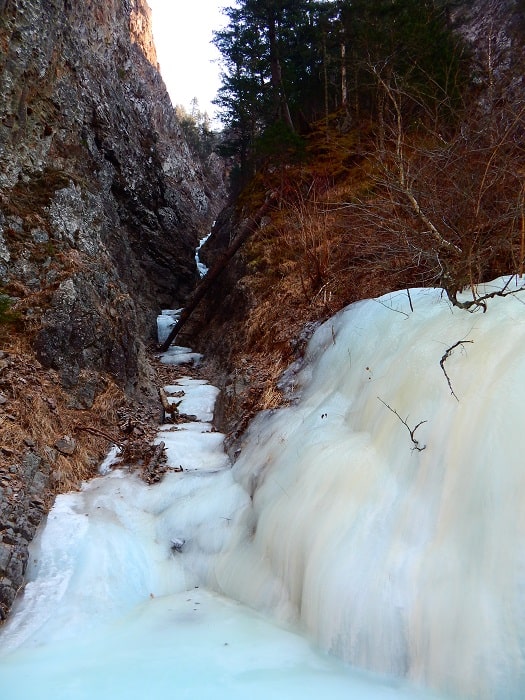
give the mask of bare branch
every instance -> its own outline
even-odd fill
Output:
[[[121,449],[125,448],[124,447],[123,443],[115,438],[115,437],[101,430],[91,427],[78,424],[74,428],[75,431],[81,431],[86,432],[105,438],[109,442],[115,445]]]
[[[507,141],[509,135],[520,121],[525,113],[525,104],[515,117],[511,124],[508,127],[499,142],[495,147],[490,157],[487,162],[480,186],[478,198],[475,211],[476,216],[478,216],[481,205],[481,201],[485,191],[485,183],[492,163],[498,151]]]
[[[449,289],[445,289],[448,297],[451,303],[458,308],[475,311],[482,307],[483,313],[485,313],[487,309],[486,300],[497,297],[505,297],[509,295],[513,295],[525,290],[525,284],[517,289],[506,291],[514,275],[511,275],[502,289],[489,293],[483,295],[479,297],[474,296],[473,300],[462,302],[458,301],[456,297],[456,293],[451,293]]]
[[[450,378],[446,371],[444,364],[455,348],[459,346],[463,346],[467,343],[472,343],[475,341],[469,340],[461,340],[449,347],[443,355],[440,361],[440,365],[446,379],[452,395],[459,403],[459,400],[452,387]]]
[[[440,246],[454,251],[460,254],[461,250],[458,246],[444,238],[435,225],[422,209],[420,204],[409,185],[404,152],[403,133],[404,135],[401,108],[398,97],[398,91],[392,88],[392,85],[384,79],[375,65],[370,68],[384,90],[394,109],[396,114],[396,150],[398,174],[398,180],[401,190],[408,200],[413,210],[432,236]]]
[[[407,292],[409,303],[411,311],[412,313],[414,310],[410,293],[410,289],[408,287],[406,290]]]
[[[380,304],[389,310],[396,312],[405,316],[406,319],[408,319],[410,315],[405,312],[398,309],[396,309],[391,306],[389,306],[385,303],[379,299],[375,298],[377,299],[372,300]]]
[[[395,415],[396,415],[401,422],[407,429],[410,435],[411,440],[414,446],[413,446],[412,450],[422,451],[426,449],[426,445],[420,446],[419,441],[415,437],[415,433],[418,428],[423,424],[429,421],[425,420],[421,421],[413,428],[408,425],[408,417],[404,420],[395,409],[394,409],[379,397],[377,397],[380,402]]]

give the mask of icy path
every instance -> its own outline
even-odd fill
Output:
[[[374,700],[430,699],[439,697],[381,677],[353,671],[337,660],[319,652],[296,629],[280,627],[247,607],[220,595],[214,567],[219,554],[232,545],[251,502],[245,490],[235,481],[222,445],[224,436],[212,430],[213,406],[218,390],[203,381],[185,377],[164,388],[172,402],[179,402],[178,413],[194,416],[189,422],[161,426],[158,438],[166,443],[169,466],[180,471],[168,472],[161,483],[151,487],[119,469],[85,484],[80,492],[59,496],[32,548],[26,591],[0,636],[0,699],[5,700],[128,700],[189,698],[193,700],[315,698]],[[161,335],[173,314],[164,314],[160,321]],[[179,364],[181,353],[173,352],[168,362]]]
[[[168,424],[161,426],[157,440],[165,443],[169,467],[182,468],[185,472],[212,471],[231,467],[229,460],[222,448],[224,435],[213,431],[211,423],[213,416],[213,408],[218,392],[216,388],[201,380],[186,377],[178,380],[174,384],[164,387],[170,403],[176,403],[180,414],[195,417],[193,421],[177,425]],[[177,399],[172,397],[177,394]]]
[[[22,649],[0,662],[0,690],[3,700],[142,700],[149,697],[158,700],[239,700],[310,699],[326,697],[332,700],[412,700],[437,697],[385,684],[378,678],[349,670],[336,660],[317,654],[301,636],[276,627],[252,611],[226,599],[205,591],[194,591],[150,600],[132,609],[117,622],[65,642],[49,641],[42,647]]]

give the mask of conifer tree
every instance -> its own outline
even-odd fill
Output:
[[[440,110],[459,94],[460,57],[455,39],[447,26],[443,3],[432,0],[238,0],[237,5],[224,10],[229,22],[224,29],[216,32],[214,40],[222,55],[224,68],[222,82],[216,102],[221,110],[231,151],[239,157],[242,170],[246,171],[253,159],[257,141],[262,134],[293,134],[308,124],[342,107],[353,112],[355,119],[367,114],[380,119],[387,117],[381,81],[392,80],[399,89],[408,95],[407,109]]]

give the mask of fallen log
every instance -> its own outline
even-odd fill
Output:
[[[200,302],[206,295],[215,281],[223,271],[227,264],[243,244],[255,231],[263,218],[273,205],[277,197],[277,193],[272,192],[257,212],[254,217],[250,219],[244,224],[231,244],[218,258],[201,282],[194,291],[188,302],[182,311],[178,320],[163,344],[158,347],[159,352],[166,352],[182,328],[188,320]]]

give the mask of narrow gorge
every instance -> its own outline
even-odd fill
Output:
[[[366,72],[365,89],[329,102],[328,89],[339,94],[341,47],[324,37],[313,78],[324,86],[315,118],[292,104],[291,133],[263,127],[238,162],[233,152],[247,133],[234,121],[207,151],[198,148],[184,115],[174,109],[159,71],[147,0],[0,0],[0,697],[4,700],[176,698],[356,698],[368,700],[521,700],[525,693],[522,452],[525,448],[520,387],[525,377],[525,211],[524,1],[425,2],[453,38],[452,96],[426,103],[435,85],[427,72],[413,100],[410,81],[421,67],[414,58],[402,83],[395,60],[405,61],[404,47],[344,78],[351,88]],[[254,134],[269,110],[285,110],[284,82],[274,102],[263,93],[279,73],[276,53],[260,49],[256,64],[268,59],[272,71],[258,85]],[[374,14],[357,2],[308,4],[308,17],[337,5],[337,37],[344,37],[344,12],[361,12],[375,34]],[[402,25],[419,4],[380,0],[376,13]],[[280,11],[294,3],[239,1],[251,13]],[[170,348],[161,347],[182,313],[185,322]]]
[[[155,342],[155,319],[159,309],[181,304],[198,279],[194,258],[197,241],[208,231],[224,200],[222,165],[217,157],[201,163],[190,152],[159,73],[151,31],[151,13],[145,1],[70,3],[8,0],[0,5],[0,101],[0,271],[6,323],[2,327],[2,407],[1,496],[0,607],[5,615],[23,581],[27,546],[54,493],[93,475],[109,443],[78,427],[86,427],[119,435],[118,425],[129,420],[128,409],[138,416],[137,430],[160,412],[147,347]]]

